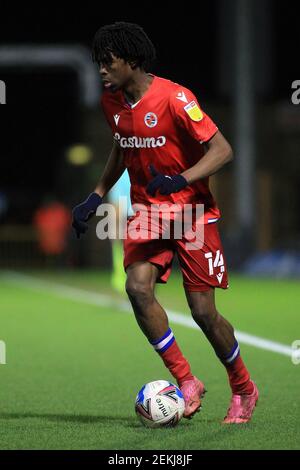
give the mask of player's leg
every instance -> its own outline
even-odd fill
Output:
[[[217,311],[215,304],[215,293],[213,288],[209,288],[206,292],[188,292],[186,289],[186,296],[194,319],[204,333],[214,349],[218,357],[225,367],[227,372],[233,396],[231,405],[228,412],[225,422],[232,422],[239,423],[248,421],[252,414],[258,395],[256,386],[250,378],[250,375],[240,355],[240,351],[238,343],[234,335],[234,330],[230,323]]]
[[[127,273],[126,289],[139,325],[151,344],[161,357],[164,363],[177,382],[183,393],[186,405],[184,415],[186,417],[191,417],[200,407],[200,398],[204,391],[204,385],[192,375],[190,365],[180,351],[172,331],[169,327],[167,315],[155,297],[154,290],[156,281],[166,283],[171,272],[172,262],[174,255],[174,247],[172,241],[160,237],[163,227],[161,223],[153,224],[151,219],[151,231],[149,238],[135,237],[135,217],[131,217],[127,225],[127,236],[124,240],[124,267]],[[139,212],[139,225],[141,216],[146,218],[144,226],[149,227],[149,213]],[[152,236],[154,231],[157,236]]]
[[[155,297],[154,290],[156,281],[159,276],[159,268],[148,262],[137,262],[127,267],[127,276],[126,289],[138,323],[141,329],[154,348],[160,355],[166,366],[177,381],[178,385],[182,389],[185,399],[189,396],[184,416],[190,417],[201,407],[200,398],[204,393],[204,387],[202,383],[192,375],[190,365],[182,353],[169,326],[168,319],[166,313]],[[190,403],[190,397],[197,392],[196,398]]]
[[[228,374],[229,381],[233,394],[233,401],[243,403],[244,411],[234,405],[234,414],[243,413],[251,416],[257,397],[257,390],[255,384],[251,381],[249,373],[241,358],[239,346],[234,334],[233,326],[216,310],[214,291],[215,287],[228,288],[226,266],[224,260],[222,247],[216,224],[206,224],[204,228],[204,243],[194,249],[188,250],[185,239],[177,241],[177,251],[181,269],[183,276],[186,295],[192,314],[196,322],[201,328],[213,347],[218,357],[224,365]],[[230,422],[242,422],[240,421],[226,421]],[[248,397],[245,403],[244,397]],[[230,410],[229,416],[233,415]],[[248,411],[245,411],[245,405]]]
[[[127,275],[126,286],[126,291],[134,311],[136,319],[141,329],[148,339],[151,342],[165,334],[169,326],[167,315],[155,297],[154,291],[156,282],[159,272],[158,268],[149,262],[137,262],[127,267],[126,271]]]
[[[250,374],[244,365],[240,355],[239,346],[234,334],[234,330],[232,326],[217,310],[215,304],[215,290],[208,287],[208,290],[203,292],[188,292],[186,289],[186,296],[193,317],[195,321],[201,329],[213,347],[217,356],[225,366],[228,372],[229,380],[233,393],[251,393],[254,387],[250,381]]]
[[[155,296],[154,290],[156,281],[159,275],[159,268],[148,262],[137,262],[127,267],[127,273],[126,290],[134,311],[137,322],[143,332],[154,348],[160,355],[173,376],[175,377],[179,384],[192,377],[190,366],[187,361],[183,356],[176,342],[172,331],[169,327],[168,318],[166,312],[158,302]]]

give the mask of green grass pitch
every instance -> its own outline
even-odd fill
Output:
[[[134,399],[139,388],[148,381],[172,378],[139,329],[133,316],[110,306],[90,305],[79,299],[65,298],[46,288],[53,282],[117,297],[109,287],[109,274],[94,272],[31,272],[31,276],[46,280],[45,287],[36,287],[16,282],[2,273],[0,280],[0,339],[6,342],[7,365],[0,365],[0,449],[7,449],[175,449],[182,450],[205,449],[300,449],[300,366],[293,365],[289,357],[241,344],[242,355],[260,389],[260,399],[252,421],[245,425],[223,426],[221,422],[229,403],[230,393],[225,372],[203,334],[199,331],[171,323],[177,339],[185,355],[190,360],[193,372],[204,381],[208,390],[201,412],[190,421],[182,420],[177,428],[150,430],[143,427],[136,418],[134,410]],[[300,339],[299,299],[300,291],[298,282],[255,280],[232,276],[230,290],[217,293],[218,308],[234,325],[236,329],[289,345],[296,339]],[[167,286],[158,286],[158,297],[164,306],[188,313],[179,275],[173,274]]]

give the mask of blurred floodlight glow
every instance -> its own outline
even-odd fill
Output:
[[[69,163],[73,165],[80,166],[88,164],[91,160],[92,158],[92,152],[89,146],[80,144],[76,144],[68,148],[66,152],[66,158]]]

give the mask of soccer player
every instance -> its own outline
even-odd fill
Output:
[[[232,393],[232,399],[223,423],[244,423],[250,420],[258,398],[258,390],[241,358],[239,346],[232,326],[217,310],[215,304],[215,288],[228,288],[227,272],[217,226],[220,213],[209,189],[208,178],[232,159],[232,149],[213,121],[200,107],[194,94],[184,86],[148,73],[151,63],[155,58],[154,46],[142,28],[135,24],[120,22],[100,28],[96,33],[93,45],[93,59],[98,65],[104,88],[102,99],[102,108],[113,134],[113,146],[103,173],[93,193],[83,202],[73,209],[73,225],[79,238],[88,228],[87,220],[95,213],[103,198],[127,168],[131,183],[131,200],[133,204],[142,204],[147,208],[154,204],[175,204],[183,209],[185,204],[204,204],[204,245],[198,249],[187,249],[185,235],[178,239],[174,236],[169,239],[155,238],[139,238],[128,236],[124,241],[124,266],[127,276],[126,289],[139,326],[170,372],[177,381],[185,400],[185,418],[191,418],[200,408],[202,398],[206,391],[203,383],[193,375],[189,363],[182,353],[169,326],[166,313],[155,297],[154,287],[157,282],[166,282],[170,274],[173,256],[177,254],[188,304],[194,319],[204,333],[227,372]],[[140,214],[136,212],[132,220]]]

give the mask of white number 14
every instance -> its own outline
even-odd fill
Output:
[[[224,260],[223,256],[220,252],[220,250],[217,250],[215,257],[215,259],[213,259],[213,253],[211,252],[206,253],[204,257],[208,259],[209,275],[214,275],[215,273],[215,268],[220,268],[220,272],[216,275],[218,279],[219,283],[221,283],[223,277],[223,273],[225,272]]]

